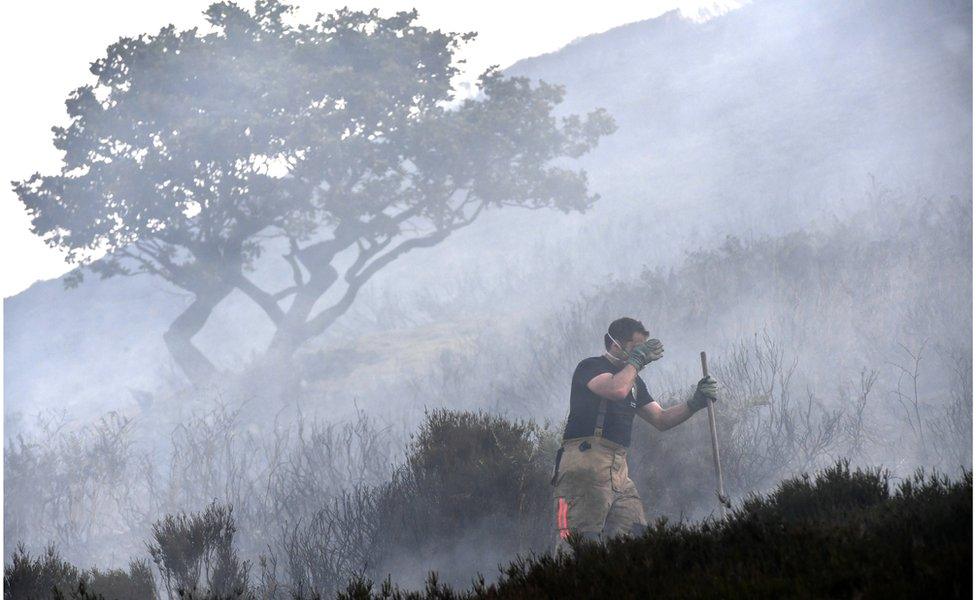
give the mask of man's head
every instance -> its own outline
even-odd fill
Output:
[[[627,317],[623,317],[612,322],[608,328],[608,332],[604,335],[605,347],[610,354],[618,358],[625,358],[635,346],[647,340],[650,334],[640,321]]]

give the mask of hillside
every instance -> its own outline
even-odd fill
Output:
[[[623,314],[637,314],[666,345],[665,357],[641,373],[653,397],[666,407],[685,400],[700,376],[698,351],[707,349],[711,372],[722,384],[716,415],[726,490],[737,501],[773,488],[781,479],[829,465],[844,456],[854,465],[884,465],[894,477],[908,477],[920,465],[952,474],[972,466],[972,329],[967,316],[972,313],[971,204],[882,197],[858,215],[855,224],[749,240],[728,239],[720,248],[694,253],[673,269],[647,269],[639,277],[591,290],[543,318],[515,330],[509,318],[484,327],[475,319],[464,320],[452,305],[438,305],[440,321],[365,334],[307,356],[289,373],[243,373],[214,391],[157,393],[132,422],[110,417],[80,431],[56,427],[8,445],[5,454],[5,545],[11,552],[19,540],[36,550],[55,539],[68,561],[95,560],[106,567],[141,549],[150,523],[166,512],[200,509],[215,498],[236,507],[241,555],[256,559],[280,522],[310,516],[354,486],[386,481],[392,465],[403,464],[402,443],[434,439],[420,432],[451,423],[438,408],[481,415],[460,435],[451,426],[427,464],[436,466],[451,486],[413,506],[390,500],[407,510],[399,523],[383,527],[375,518],[352,519],[393,536],[440,535],[423,548],[393,553],[389,569],[402,585],[421,585],[426,571],[436,568],[451,585],[466,584],[476,570],[486,573],[512,554],[485,540],[506,533],[514,546],[531,530],[485,519],[489,496],[508,498],[527,522],[542,527],[552,515],[549,500],[553,446],[563,429],[572,370],[582,357],[595,355],[608,322]],[[713,477],[707,421],[702,414],[668,432],[636,420],[627,464],[650,518],[701,519],[714,510]],[[507,461],[530,456],[528,473],[502,477],[483,473],[489,453]],[[497,447],[503,438],[482,425],[535,422],[515,448]],[[271,378],[301,411],[289,413],[268,401]],[[378,387],[371,397],[350,393],[349,380]],[[546,546],[546,532],[532,531],[530,549]],[[498,488],[499,494],[474,493],[471,481]],[[434,500],[462,505],[443,512],[432,508]],[[532,487],[531,496],[507,488],[505,482]],[[908,350],[922,356],[913,366]]]
[[[702,24],[687,22],[676,12],[581,39],[558,52],[516,63],[507,72],[564,83],[568,92],[564,110],[572,113],[603,105],[616,119],[621,129],[587,160],[596,186],[610,196],[643,204],[673,204],[715,211],[737,218],[740,226],[796,225],[832,206],[828,202],[849,198],[853,184],[867,181],[869,174],[889,186],[922,189],[930,193],[963,193],[971,187],[972,101],[971,4],[966,2],[918,2],[761,0]]]
[[[634,278],[644,267],[673,266],[689,251],[717,247],[727,235],[780,234],[857,211],[872,175],[882,184],[925,196],[968,195],[972,179],[972,112],[971,5],[964,2],[889,3],[880,1],[803,3],[791,0],[761,0],[703,24],[684,20],[674,13],[581,39],[557,52],[516,63],[507,72],[566,84],[565,112],[583,112],[603,106],[615,117],[620,129],[584,160],[594,189],[604,197],[591,214],[495,213],[436,248],[411,254],[375,280],[355,310],[309,350],[335,354],[350,346],[349,338],[407,327],[415,344],[404,371],[391,373],[391,379],[403,379],[457,345],[428,326],[479,330],[517,330],[613,277]],[[161,334],[190,299],[163,282],[140,278],[102,281],[92,278],[78,290],[63,291],[59,281],[43,282],[4,302],[5,414],[8,435],[14,435],[39,410],[66,409],[71,416],[117,408],[137,410],[139,394],[179,381],[163,344]],[[271,330],[262,314],[237,294],[229,297],[195,341],[221,367],[235,372],[265,345]],[[621,249],[639,240],[650,241],[621,260]],[[374,393],[367,385],[346,392],[362,395]],[[280,260],[280,252],[270,250],[263,262]]]
[[[499,565],[500,579],[482,571],[460,584],[456,573],[431,572],[424,587],[393,579],[374,563],[375,551],[398,545],[397,531],[384,528],[353,539],[350,558],[343,556],[327,566],[312,562],[299,543],[289,548],[288,559],[308,569],[320,579],[283,582],[262,561],[259,576],[249,576],[249,567],[238,562],[233,514],[214,506],[188,520],[170,522],[172,547],[163,546],[160,554],[171,561],[158,577],[144,557],[133,557],[127,569],[108,569],[99,564],[83,570],[63,559],[55,547],[36,554],[19,547],[4,568],[4,594],[13,600],[47,598],[154,597],[154,590],[183,581],[192,582],[193,590],[180,598],[289,598],[293,600],[334,597],[344,600],[399,599],[634,598],[703,598],[726,597],[775,598],[969,598],[972,594],[972,472],[949,476],[920,471],[896,484],[884,469],[852,469],[843,461],[821,471],[784,480],[768,494],[753,496],[735,507],[727,519],[696,522],[659,520],[638,537],[614,539],[602,544],[573,539],[574,553],[507,553]],[[205,578],[188,563],[171,560],[180,555],[179,544],[196,534],[207,547],[225,551],[204,567]],[[438,528],[426,528],[421,538],[430,545],[453,543]],[[446,515],[430,510],[406,512],[431,526]],[[229,524],[229,535],[219,540],[207,535],[203,528]],[[429,499],[408,495],[407,499],[422,505]],[[360,556],[372,567],[360,568]],[[500,514],[492,519],[512,524]],[[413,540],[410,550],[422,551]],[[344,533],[351,525],[337,525]],[[491,542],[499,542],[493,529]]]
[[[640,539],[615,541],[606,545],[582,544],[575,556],[543,557],[518,560],[508,565],[500,583],[457,592],[432,579],[424,592],[388,594],[366,583],[353,584],[339,597],[345,600],[375,598],[539,598],[543,597],[690,598],[739,597],[766,598],[828,598],[851,597],[886,598],[970,598],[972,593],[972,473],[957,481],[919,473],[892,491],[884,473],[849,470],[841,463],[810,478],[797,477],[783,482],[768,496],[753,498],[735,511],[728,522],[713,524],[659,523]]]

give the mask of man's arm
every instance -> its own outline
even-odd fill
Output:
[[[611,400],[622,400],[628,396],[634,384],[637,374],[637,370],[633,365],[629,364],[616,374],[606,373],[595,376],[587,383],[587,387],[596,394],[604,398]]]
[[[616,374],[604,373],[591,378],[587,383],[587,387],[599,396],[611,400],[621,400],[627,397],[633,387],[638,371],[645,367],[649,363],[659,359],[663,356],[663,346],[658,339],[649,339],[633,348],[629,353],[625,367]]]
[[[664,410],[657,401],[652,401],[639,407],[636,411],[638,415],[657,429],[663,431],[676,426],[684,422],[700,409],[705,408],[708,402],[715,402],[718,398],[718,384],[712,377],[706,377],[699,381],[694,395],[690,400]]]
[[[686,402],[664,409],[656,400],[637,408],[637,415],[660,431],[665,431],[682,423],[693,415],[694,411],[689,408]]]

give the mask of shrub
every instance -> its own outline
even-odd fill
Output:
[[[355,579],[339,597],[345,600],[376,598],[482,598],[605,597],[709,598],[717,597],[866,598],[970,598],[972,593],[972,474],[968,471],[959,481],[919,471],[891,492],[887,475],[882,469],[851,471],[846,463],[838,463],[812,477],[796,477],[783,482],[773,493],[746,503],[724,522],[706,521],[696,524],[657,521],[643,537],[620,538],[601,544],[573,537],[574,553],[520,558],[509,564],[500,582],[490,585],[479,582],[468,592],[457,592],[431,576],[423,592],[406,592],[385,582],[378,591],[369,580]]]
[[[12,557],[11,563],[4,566],[4,600],[24,600],[50,597],[55,590],[65,592],[73,588],[81,577],[78,569],[61,558],[55,546],[49,545],[41,556],[34,558],[29,554],[23,544],[19,544]]]
[[[110,538],[107,532],[118,526],[135,475],[136,459],[132,450],[133,427],[131,419],[113,411],[104,415],[97,421],[74,430],[68,430],[63,421],[55,416],[45,420],[39,416],[38,431],[32,436],[8,440],[4,447],[4,537],[7,544],[15,540],[37,545],[50,541],[56,544],[69,560],[81,558],[105,558],[99,552]]]
[[[120,569],[111,569],[103,572],[93,568],[88,573],[89,588],[91,592],[108,600],[126,600],[131,599],[152,600],[157,597],[154,578],[148,561],[141,559],[131,561],[127,572]]]
[[[203,595],[236,598],[245,596],[249,587],[249,563],[240,561],[233,546],[233,538],[236,530],[231,508],[218,505],[214,501],[203,513],[168,515],[153,525],[153,540],[147,544],[148,550],[162,577],[169,598]]]
[[[383,540],[378,544],[380,553],[387,561],[399,562],[399,556],[410,556],[421,565],[450,574],[471,573],[476,569],[493,571],[498,563],[517,553],[546,549],[552,544],[550,475],[554,453],[558,443],[556,436],[530,421],[511,421],[489,414],[438,410],[429,413],[410,447],[407,462],[378,493],[377,509]]]
[[[550,472],[557,443],[556,435],[529,421],[513,421],[482,413],[437,410],[428,413],[414,440],[408,446],[405,464],[395,470],[389,483],[369,489],[360,488],[326,502],[316,516],[291,529],[283,539],[293,594],[334,595],[352,577],[368,574],[384,578],[389,572],[400,582],[434,569],[453,583],[465,583],[470,573],[493,571],[515,554],[548,549],[552,545]]]
[[[32,559],[23,544],[19,544],[13,555],[11,563],[4,567],[4,600],[39,600],[49,598],[124,600],[152,600],[156,598],[155,583],[148,563],[143,560],[130,561],[129,570],[113,569],[103,572],[96,568],[83,572],[63,559],[53,545],[49,545],[41,556]]]
[[[744,502],[740,511],[752,516],[780,522],[825,522],[843,521],[851,514],[879,505],[888,500],[890,475],[886,470],[855,470],[852,474],[848,460],[843,459],[834,465],[819,472],[812,478],[806,474],[783,481],[767,496],[753,496]]]
[[[354,575],[361,574],[374,557],[374,547],[381,537],[376,512],[376,494],[369,488],[359,487],[335,497],[306,521],[300,521],[285,531],[281,545],[287,561],[288,588],[294,597],[317,597],[331,595]],[[261,565],[263,574],[269,575],[274,584],[263,587],[273,590],[278,587],[276,570]]]

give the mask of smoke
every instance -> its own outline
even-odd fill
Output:
[[[192,390],[175,369],[160,336],[190,299],[153,278],[90,280],[69,293],[50,281],[5,302],[5,540],[9,553],[18,539],[36,548],[55,538],[69,558],[114,567],[140,551],[150,522],[176,510],[199,510],[215,498],[235,505],[243,554],[253,560],[345,491],[382,486],[405,460],[406,446],[429,409],[484,410],[510,418],[530,418],[558,436],[567,413],[570,373],[580,358],[601,353],[600,338],[610,320],[625,315],[640,318],[665,345],[667,357],[645,373],[652,394],[665,405],[684,400],[698,377],[697,352],[707,349],[725,389],[723,430],[731,491],[738,497],[769,488],[782,477],[842,458],[908,475],[917,467],[972,468],[972,231],[971,8],[968,3],[796,2],[765,0],[707,19],[663,17],[581,40],[560,52],[519,63],[510,72],[565,84],[567,114],[607,107],[620,129],[582,162],[601,199],[589,214],[495,211],[436,247],[409,254],[376,277],[337,325],[305,347],[289,370],[258,369],[256,359],[274,331],[265,314],[236,291],[223,301],[194,342],[226,375],[215,389]],[[637,423],[631,468],[651,517],[702,518],[713,507],[701,419],[664,434]],[[473,519],[437,552],[421,556],[395,552],[385,567],[407,586],[420,586],[430,568],[461,584],[511,558],[483,543],[507,523]],[[256,265],[256,278],[271,289],[288,284],[274,265],[288,249],[271,244]],[[64,410],[64,423],[49,419]]]

